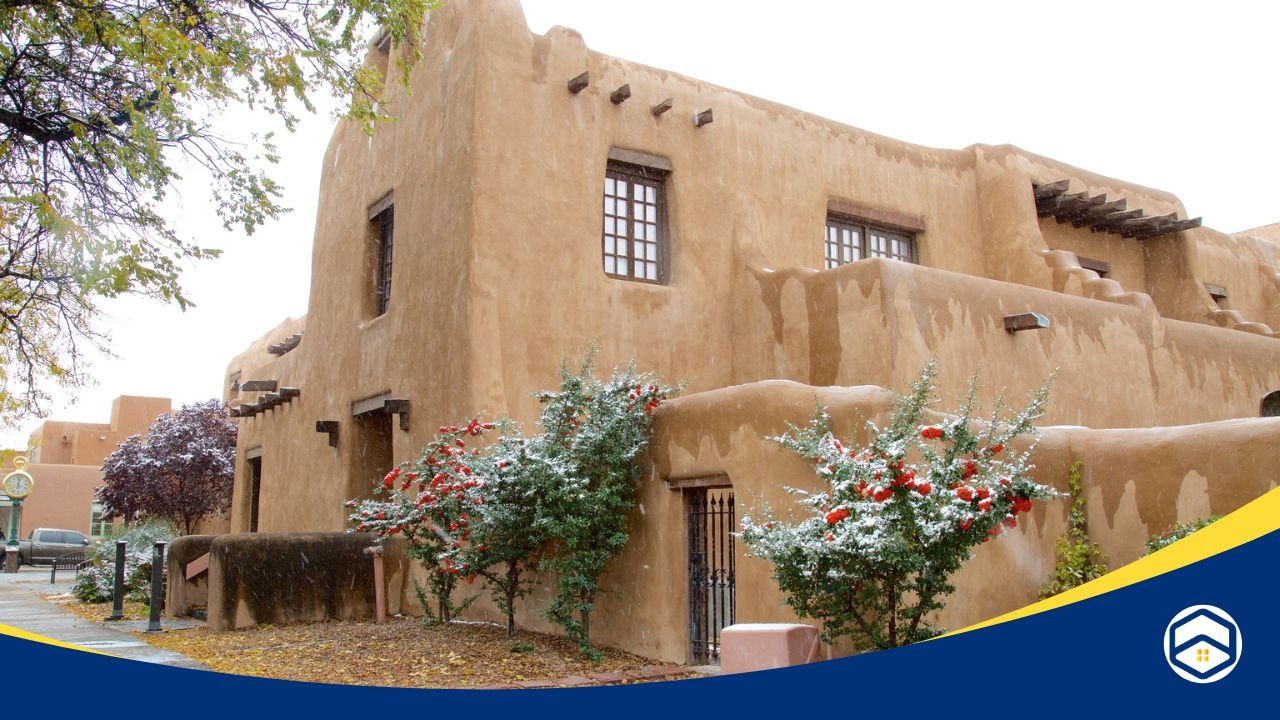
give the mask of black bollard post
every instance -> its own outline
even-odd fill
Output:
[[[125,590],[126,541],[118,540],[116,546],[112,612],[107,621],[117,621],[123,619],[123,605]]]
[[[161,613],[165,588],[163,583],[164,569],[164,552],[166,543],[162,541],[155,541],[152,562],[152,571],[149,624],[147,628],[148,632],[161,632]]]

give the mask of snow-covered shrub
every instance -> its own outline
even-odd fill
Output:
[[[1154,535],[1145,542],[1146,550],[1144,556],[1154,553],[1184,538],[1218,520],[1221,517],[1216,515],[1184,523],[1177,523],[1158,535]]]
[[[146,603],[150,602],[151,572],[154,543],[158,541],[170,541],[176,534],[174,528],[164,521],[152,520],[125,527],[122,531],[99,542],[91,551],[90,560],[91,564],[78,575],[72,587],[72,594],[83,602],[96,603],[111,601],[114,587],[116,541],[122,540],[126,542],[125,578],[126,598]]]
[[[426,589],[419,589],[419,598],[434,597],[435,611],[423,601],[425,613],[447,623],[470,599],[454,605],[453,594],[459,585],[483,577],[498,607],[506,613],[509,633],[515,633],[515,602],[531,591],[530,572],[534,567],[554,570],[559,584],[547,614],[589,653],[589,620],[603,567],[627,543],[626,515],[634,505],[635,460],[647,446],[653,411],[677,390],[662,386],[653,374],[637,372],[633,366],[615,371],[606,382],[594,377],[589,356],[576,373],[564,367],[559,391],[541,391],[541,432],[526,439],[514,423],[493,424],[474,419],[460,425],[443,427],[417,460],[399,465],[374,488],[374,499],[347,502],[355,531],[407,538],[412,556],[423,561],[429,575]],[[478,448],[484,434],[498,429],[497,441]]]
[[[949,579],[971,555],[972,548],[1016,526],[1019,514],[1030,511],[1033,500],[1057,497],[1057,492],[1030,479],[1029,451],[1018,453],[1007,448],[1012,438],[1034,432],[1034,422],[1044,414],[1048,385],[1032,394],[1025,409],[1002,423],[998,406],[986,424],[973,421],[976,382],[959,414],[937,425],[923,424],[924,412],[933,402],[935,366],[930,362],[908,395],[898,397],[887,428],[867,422],[872,438],[867,447],[848,447],[831,432],[829,414],[820,406],[811,424],[771,439],[811,461],[827,488],[816,493],[792,489],[802,509],[799,520],[781,520],[765,507],[759,520],[744,516],[741,535],[751,553],[773,563],[773,576],[798,616],[818,620],[825,642],[848,636],[857,649],[893,648],[939,635],[929,616],[944,607],[946,597],[955,590]]]

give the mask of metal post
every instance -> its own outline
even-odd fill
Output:
[[[7,545],[15,547],[19,546],[21,501],[15,500],[11,502],[10,524]]]
[[[11,501],[10,511],[10,526],[5,551],[5,573],[18,573],[19,547],[20,517],[21,501]]]
[[[164,575],[164,554],[166,543],[162,541],[156,541],[154,546],[152,562],[152,570],[149,625],[148,623],[147,632],[158,632],[162,630],[161,623],[161,612],[164,595],[163,579]]]
[[[113,596],[113,606],[111,615],[106,620],[111,621],[123,620],[123,604],[125,592],[125,570],[127,541],[117,539],[116,544]]]

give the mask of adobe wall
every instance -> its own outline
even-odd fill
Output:
[[[469,345],[470,265],[475,211],[472,200],[479,176],[474,167],[478,46],[484,13],[460,13],[450,4],[430,14],[426,43],[408,92],[391,80],[380,102],[400,120],[382,125],[372,140],[352,123],[339,124],[324,155],[312,266],[312,284],[302,344],[276,361],[265,353],[265,347],[285,336],[266,336],[228,366],[228,374],[241,369],[243,379],[273,379],[302,390],[301,398],[254,418],[241,420],[232,531],[248,530],[245,450],[261,447],[263,461],[260,531],[344,529],[344,500],[368,494],[373,480],[361,460],[372,450],[354,427],[351,403],[387,392],[413,401],[411,432],[392,430],[393,455],[400,460],[419,450],[444,418],[455,418],[478,410],[468,390],[472,361]],[[373,280],[376,245],[368,210],[389,192],[394,192],[394,271],[389,311],[374,318]],[[314,429],[318,419],[342,422],[337,449]]]
[[[734,383],[789,377],[812,385],[906,387],[931,357],[938,359],[942,392],[954,398],[963,392],[969,377],[979,368],[988,385],[1007,388],[1010,398],[1021,398],[1055,372],[1054,397],[1046,422],[1101,427],[1172,425],[1256,415],[1262,396],[1280,387],[1280,343],[1276,339],[1206,325],[1162,318],[1152,307],[1097,302],[1070,294],[983,279],[889,260],[873,259],[822,272],[795,270],[768,272],[744,269],[736,332],[773,341],[735,345]],[[1042,313],[1050,319],[1050,328],[1010,334],[1004,329],[1003,316],[1028,311]]]
[[[375,543],[370,535],[338,533],[265,533],[216,536],[210,544],[207,594],[209,627],[216,630],[227,630],[263,624],[299,624],[334,619],[350,621],[374,617],[373,560],[362,551]],[[387,560],[390,586],[397,589],[396,578],[403,577],[403,555],[394,544]],[[398,603],[392,602],[389,611],[399,612]]]
[[[1165,317],[1211,326],[1214,307],[1196,273],[1216,268],[1213,257],[1195,255],[1198,238],[1221,235],[1205,230],[1142,242],[1037,220],[1031,184],[1070,178],[1073,192],[1105,193],[1151,215],[1188,214],[1176,196],[1101,176],[1008,146],[977,145],[958,151],[932,149],[893,140],[687,77],[592,52],[575,31],[555,27],[544,36],[529,34],[517,1],[486,3],[488,15],[477,107],[502,110],[478,113],[475,167],[481,177],[471,287],[472,389],[476,408],[503,409],[526,423],[537,416],[530,390],[554,384],[559,360],[598,339],[603,368],[631,360],[695,391],[777,376],[815,384],[895,384],[916,372],[930,353],[942,354],[961,379],[980,366],[998,366],[1012,388],[1038,384],[1055,365],[1070,373],[1055,415],[1064,421],[1111,426],[1200,421],[1256,414],[1257,397],[1274,388],[1280,344],[1240,341],[1251,349],[1242,357],[1220,356],[1219,334],[1174,330]],[[903,283],[880,303],[856,304],[831,315],[823,292],[809,292],[790,302],[741,269],[822,268],[822,235],[829,203],[840,200],[919,219],[926,229],[917,235],[920,265],[957,274],[927,274]],[[672,254],[669,285],[657,286],[611,279],[600,270],[600,189],[608,153],[615,146],[669,158],[674,170],[666,181]],[[1028,360],[999,328],[998,312],[1026,310],[1053,304],[1067,320]],[[1111,262],[1117,277],[1085,287],[1088,277],[1062,271],[1048,256],[1054,250],[1074,251]],[[1101,408],[1089,394],[1112,396],[1088,379],[1100,375],[1099,383],[1135,393],[1130,400]],[[576,96],[565,90],[566,80],[588,70],[592,84]],[[713,124],[695,129],[689,116],[708,107],[716,113]],[[626,82],[632,99],[614,106],[608,93]],[[1110,303],[1058,301],[1037,288]],[[772,316],[766,325],[742,323],[742,314],[758,314],[761,307]],[[649,107],[668,97],[676,109],[654,118]],[[883,346],[889,353],[851,357],[856,347]],[[809,288],[845,284],[839,271]],[[776,362],[777,355],[793,355],[798,342],[808,356]],[[1193,403],[1177,402],[1202,388],[1208,397]],[[1271,292],[1264,300],[1280,308],[1280,294]]]
[[[43,464],[101,466],[107,455],[114,451],[122,440],[133,434],[144,434],[157,417],[171,411],[171,401],[166,398],[131,396],[119,396],[112,401],[111,419],[109,423],[87,423],[50,420],[43,423],[30,434],[30,446],[37,449],[39,462]]]

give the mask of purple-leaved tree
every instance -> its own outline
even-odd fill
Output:
[[[173,413],[160,416],[149,428],[145,439],[135,435],[125,439],[103,462],[104,484],[97,489],[97,497],[108,517],[123,517],[127,523],[141,517],[165,518],[188,535],[203,517],[229,509],[232,491],[237,426],[227,418],[225,404],[218,399],[185,406]]]

